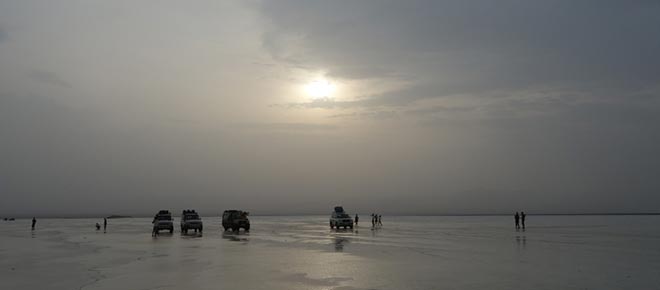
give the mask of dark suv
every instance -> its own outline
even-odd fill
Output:
[[[241,227],[246,231],[249,231],[250,227],[250,223],[247,217],[249,214],[248,212],[237,210],[225,210],[222,216],[222,225],[225,231],[230,230],[238,232]]]

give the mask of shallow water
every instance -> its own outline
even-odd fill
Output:
[[[216,217],[205,217],[205,232],[201,235],[162,234],[155,238],[150,235],[151,219],[111,219],[107,232],[94,230],[97,219],[39,219],[36,231],[30,231],[30,220],[0,222],[0,289],[252,289],[544,289],[660,289],[660,216],[528,216],[526,231],[515,231],[511,217],[495,216],[451,217],[384,217],[382,228],[374,230],[364,222],[355,230],[329,230],[326,217],[272,217],[252,216],[252,232],[236,234],[220,232],[220,220]]]

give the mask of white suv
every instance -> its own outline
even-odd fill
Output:
[[[188,230],[194,230],[195,232],[199,231],[201,233],[203,229],[202,221],[198,214],[193,210],[183,210],[180,223],[181,229],[181,233],[187,234]]]
[[[339,229],[340,227],[353,229],[353,219],[349,215],[345,213],[343,207],[341,206],[336,206],[334,211],[331,216],[329,222],[331,229],[335,228]]]

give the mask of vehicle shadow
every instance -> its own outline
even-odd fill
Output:
[[[195,238],[199,238],[203,237],[203,233],[201,232],[195,232],[183,233],[182,231],[181,236],[183,238],[191,238],[189,239]]]
[[[222,238],[225,239],[236,242],[248,242],[249,240],[249,232],[237,232],[227,231],[222,233]]]
[[[155,239],[162,237],[171,237],[175,235],[172,233],[166,232],[162,232],[164,233],[158,233],[156,234],[152,233],[152,238]]]
[[[356,229],[348,228],[333,228],[335,229],[330,229],[331,232],[344,233],[352,233],[357,231]]]

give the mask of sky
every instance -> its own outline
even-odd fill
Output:
[[[216,215],[226,209],[245,209],[254,214],[326,214],[340,204],[350,213],[413,214],[462,214],[526,212],[535,213],[659,212],[660,204],[660,1],[384,1],[253,1],[64,1],[0,0],[0,216],[61,216],[150,215],[161,209],[196,209],[204,215]]]

